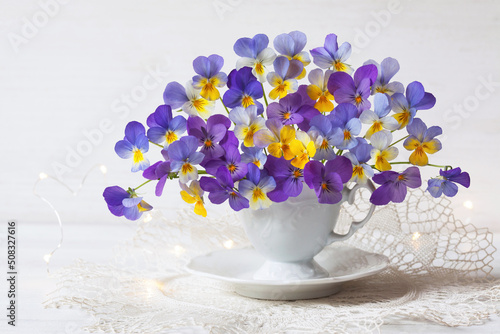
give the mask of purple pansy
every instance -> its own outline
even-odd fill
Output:
[[[200,116],[206,120],[212,113],[216,103],[209,101],[200,96],[200,90],[194,88],[190,80],[185,87],[176,82],[170,82],[166,87],[163,96],[165,103],[175,109],[180,108],[190,116]]]
[[[318,198],[319,203],[326,204],[334,204],[340,202],[342,199],[342,193],[343,185],[351,179],[353,169],[350,160],[344,157],[340,156],[335,159],[329,161],[324,165],[318,161],[311,161],[307,163],[304,169],[304,181],[309,187],[314,190]]]
[[[308,132],[307,132],[310,137],[315,143],[316,148],[316,152],[313,159],[318,160],[332,160],[336,158],[336,154],[333,150],[334,143],[337,139],[339,137],[340,129],[336,127],[334,127],[330,119],[326,116],[321,114],[314,117],[310,122],[310,128]]]
[[[280,158],[269,156],[266,163],[265,168],[271,176],[275,179],[276,185],[275,189],[268,193],[268,197],[274,202],[281,202],[285,201],[290,197],[296,197],[302,192],[303,186],[303,170],[299,168],[292,166],[291,161],[282,157]]]
[[[229,199],[229,206],[235,211],[239,211],[242,209],[250,207],[248,199],[244,198],[239,192],[234,189],[234,182],[228,169],[223,166],[220,166],[215,174],[216,179],[203,176],[200,180],[200,185],[203,190],[209,193],[208,197],[211,202],[215,204],[221,204]]]
[[[430,93],[426,92],[423,86],[420,82],[414,81],[407,86],[406,91],[406,96],[401,93],[396,93],[392,95],[392,109],[396,114],[392,116],[398,121],[400,130],[412,122],[417,110],[426,110],[431,108],[435,105],[436,101],[435,97]]]
[[[348,72],[348,73],[352,72],[352,68],[347,64],[345,62],[349,57],[351,53],[351,46],[349,43],[345,42],[338,48],[337,35],[333,34],[326,35],[324,46],[322,47],[318,47],[310,51],[313,58],[313,62],[321,68],[324,69],[332,68],[332,70],[337,71]]]
[[[111,213],[116,216],[123,216],[130,220],[136,220],[140,218],[143,212],[151,210],[153,206],[151,206],[142,199],[142,197],[138,197],[133,189],[130,189],[127,191],[122,188],[118,186],[112,186],[106,188],[103,193],[103,196],[106,202]]]
[[[376,205],[385,205],[392,201],[395,203],[400,203],[405,199],[407,192],[407,187],[414,188],[420,187],[422,183],[419,169],[416,167],[410,167],[401,173],[393,171],[387,171],[374,175],[372,179],[375,183],[382,185],[373,192],[370,198],[370,202]]]
[[[344,72],[336,72],[330,75],[328,83],[328,91],[334,96],[336,103],[350,103],[356,106],[358,110],[358,116],[363,111],[370,108],[371,105],[368,99],[371,94],[371,87],[376,80],[377,76],[377,66],[369,64],[371,65],[365,65],[358,68],[352,77],[348,74]]]
[[[358,138],[358,145],[353,148],[348,152],[343,155],[350,160],[353,166],[353,172],[352,177],[350,181],[355,182],[361,184],[366,184],[368,179],[373,177],[374,172],[371,166],[366,163],[371,159],[371,150],[374,148],[369,144],[362,138]]]
[[[236,63],[236,67],[238,70],[244,67],[248,67],[252,69],[252,72],[258,79],[262,83],[266,81],[266,76],[268,72],[267,67],[272,65],[276,55],[273,49],[268,47],[269,41],[268,37],[263,34],[258,34],[251,38],[241,38],[237,40],[233,47],[235,53],[241,57]]]
[[[186,183],[189,181],[198,179],[198,172],[195,165],[200,164],[204,158],[204,154],[196,151],[198,147],[199,139],[193,136],[185,136],[170,145],[168,149],[168,156],[171,162],[171,172],[178,172],[179,180],[182,183]]]
[[[241,162],[246,164],[251,163],[255,164],[255,165],[261,169],[263,168],[267,160],[267,156],[264,152],[262,148],[256,147],[246,147],[245,145],[241,145],[241,149],[243,153],[241,156]]]
[[[150,164],[148,159],[144,157],[144,153],[148,152],[149,148],[149,141],[145,134],[145,128],[141,123],[134,121],[128,123],[125,129],[125,135],[124,139],[117,142],[115,146],[115,151],[119,157],[126,159],[133,158],[133,164],[131,170],[133,173],[141,170],[145,170]]]
[[[261,171],[258,167],[253,164],[248,164],[248,172],[245,179],[241,180],[239,183],[238,189],[243,196],[249,200],[249,205],[251,209],[256,210],[267,208],[273,203],[268,197],[267,194],[268,193],[276,188],[276,183],[273,177],[268,175],[265,169]]]
[[[224,166],[228,169],[233,180],[234,181],[240,180],[246,175],[247,171],[247,163],[242,162],[241,155],[236,145],[224,145],[225,152],[222,156],[216,159],[212,159],[205,164],[205,168],[208,173],[212,175],[215,175],[220,166]]]
[[[281,55],[285,56],[289,59],[293,59],[301,61],[304,67],[303,72],[296,78],[299,79],[304,78],[306,73],[305,68],[310,62],[310,58],[308,53],[303,50],[307,42],[307,38],[305,34],[299,31],[293,31],[288,34],[281,34],[275,37],[274,42],[274,47]]]
[[[263,97],[263,89],[261,84],[253,74],[251,68],[247,67],[244,67],[239,70],[233,70],[229,75],[227,85],[229,89],[224,93],[223,100],[225,106],[229,108],[240,107],[246,108],[252,105],[257,105],[257,112],[260,116],[264,110],[263,105],[256,100]]]
[[[466,172],[462,172],[460,168],[454,168],[446,171],[440,170],[440,177],[436,178],[433,178],[428,181],[428,186],[427,190],[435,198],[439,197],[443,194],[446,196],[451,197],[455,196],[458,191],[458,186],[454,183],[457,183],[467,188],[470,186],[470,175]]]
[[[267,76],[267,80],[272,87],[275,87],[269,92],[269,97],[274,100],[279,97],[280,99],[286,96],[287,94],[296,92],[298,88],[298,82],[296,79],[301,73],[303,69],[303,64],[299,61],[294,59],[290,60],[284,56],[280,56],[275,59],[273,63],[274,68],[274,72],[269,73]]]
[[[300,124],[310,120],[317,115],[317,110],[313,107],[309,105],[302,103],[303,99],[301,95],[297,93],[293,93],[288,95],[277,102],[270,103],[267,109],[267,113],[268,119],[278,118],[284,125]]]
[[[212,101],[219,99],[220,95],[217,87],[223,87],[227,81],[227,75],[223,72],[220,71],[224,63],[223,57],[214,54],[208,57],[200,56],[193,61],[193,67],[197,75],[192,78],[194,87],[201,90],[200,95],[207,100]]]
[[[377,66],[378,72],[377,80],[375,82],[372,87],[372,94],[381,93],[387,94],[391,96],[395,93],[404,93],[404,87],[402,83],[398,82],[390,82],[393,76],[398,72],[400,68],[399,64],[397,60],[393,58],[387,57],[382,61],[380,65],[373,60],[369,60],[364,63],[364,65],[372,64]]]
[[[380,131],[384,129],[391,130],[396,130],[399,126],[398,122],[391,116],[387,116],[391,109],[390,98],[387,94],[377,93],[374,97],[374,110],[367,110],[363,111],[359,118],[362,123],[370,125],[370,127],[367,131],[365,137],[370,139],[373,134]]]
[[[146,169],[143,173],[143,177],[150,180],[158,180],[155,191],[155,196],[161,196],[165,185],[165,183],[168,178],[170,171],[171,173],[170,162],[168,161],[159,161]]]
[[[168,105],[161,105],[147,118],[147,125],[150,127],[147,132],[148,139],[153,142],[162,145],[166,148],[171,144],[179,139],[182,134],[186,131],[186,121],[184,117],[180,116],[172,117],[172,108]]]
[[[341,103],[326,117],[331,120],[332,124],[335,129],[334,134],[332,137],[332,142],[338,149],[342,150],[354,148],[357,144],[358,140],[355,136],[359,135],[362,126],[360,121],[357,117],[358,111],[354,105],[347,103]]]
[[[225,115],[212,115],[206,122],[199,117],[190,117],[187,122],[187,130],[189,135],[198,138],[199,142],[199,146],[201,146],[200,152],[205,155],[204,162],[221,156],[224,154],[224,150],[219,143],[225,136],[227,131],[231,125],[231,121]]]

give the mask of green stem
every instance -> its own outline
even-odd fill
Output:
[[[410,136],[408,135],[404,137],[395,142],[388,146],[389,147],[390,147],[402,141],[403,140],[404,140]]]
[[[229,114],[229,110],[228,109],[225,105],[222,99],[222,97],[219,97],[219,98],[227,113]]]
[[[342,155],[343,151],[344,150],[338,150],[337,155],[340,155],[338,156]]]
[[[267,108],[268,104],[267,98],[266,96],[263,83],[261,83],[262,88],[263,92],[263,95],[266,106]]]
[[[150,143],[162,148],[163,150],[164,146],[162,145],[160,145],[151,141],[150,139],[149,141]]]
[[[133,189],[134,191],[140,188],[150,182],[154,180],[148,180],[146,181],[137,187]]]

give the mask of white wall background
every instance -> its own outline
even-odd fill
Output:
[[[308,35],[307,50],[322,45],[327,33],[337,33],[340,42],[349,41],[358,49],[349,62],[357,67],[370,58],[380,61],[388,55],[398,59],[402,67],[396,78],[406,84],[417,79],[438,98],[434,109],[418,114],[427,122],[441,125],[446,135],[441,152],[431,162],[458,165],[471,174],[472,186],[452,199],[456,214],[460,219],[499,232],[498,205],[500,154],[500,1],[489,0],[469,1],[446,0],[442,1],[379,0],[353,1],[249,1],[235,0],[183,1],[149,0],[141,1],[117,0],[2,0],[0,7],[0,137],[3,144],[0,150],[0,219],[15,218],[22,222],[45,223],[54,221],[54,217],[46,205],[33,195],[32,188],[40,172],[55,175],[54,165],[67,166],[62,179],[71,187],[77,187],[83,177],[92,166],[103,163],[108,167],[107,180],[96,170],[89,174],[85,188],[74,198],[62,187],[49,179],[39,184],[38,192],[53,201],[68,223],[102,223],[122,221],[108,214],[101,194],[105,185],[137,186],[140,181],[140,175],[131,175],[129,162],[116,157],[113,149],[115,142],[122,137],[125,124],[131,120],[143,121],[162,101],[162,91],[169,81],[185,82],[193,75],[192,60],[199,55],[220,54],[227,60],[224,69],[228,74],[237,59],[231,48],[239,37],[265,33],[272,39],[279,33],[301,30]],[[174,212],[181,203],[178,197],[178,186],[174,183],[164,197],[150,201],[168,212]],[[113,128],[85,148],[86,133],[98,131],[103,121]],[[70,152],[85,149],[89,151],[80,159],[70,158]],[[470,210],[463,208],[464,201],[472,201],[474,208]]]

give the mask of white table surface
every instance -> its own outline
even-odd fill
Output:
[[[83,325],[92,323],[92,319],[79,309],[44,309],[42,303],[45,299],[47,294],[54,290],[56,281],[48,276],[43,256],[58,243],[58,229],[56,224],[48,224],[38,225],[18,223],[18,239],[21,246],[19,253],[19,273],[18,326],[14,329],[6,325],[5,318],[0,321],[0,333],[20,333],[33,334],[42,333],[59,334],[84,333],[78,329]],[[61,267],[71,264],[76,258],[80,258],[97,263],[106,263],[113,255],[112,250],[113,246],[133,236],[135,231],[134,224],[91,224],[85,227],[75,224],[67,223],[64,228],[65,240],[62,248],[56,252],[51,260],[51,270],[56,270]],[[480,326],[450,328],[426,322],[409,321],[404,319],[382,326],[381,333],[498,333],[500,328],[500,318],[494,316],[491,320]],[[187,329],[171,331],[171,333],[206,333],[200,328],[189,328]],[[500,278],[500,261],[498,257],[493,262],[495,276]],[[494,238],[494,245],[500,249],[500,234],[496,234]],[[41,234],[47,236],[51,232],[51,238],[40,238]],[[6,299],[2,292],[2,305]],[[0,291],[6,290],[3,283]],[[98,229],[102,233],[95,233]]]

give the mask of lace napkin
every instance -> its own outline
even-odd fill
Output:
[[[295,301],[267,301],[238,296],[228,283],[187,274],[183,268],[190,258],[218,249],[243,247],[249,244],[236,214],[232,213],[215,218],[201,218],[188,211],[181,211],[177,219],[164,219],[159,212],[154,212],[149,222],[140,222],[134,239],[118,246],[115,258],[109,263],[91,263],[80,260],[54,275],[58,282],[58,289],[49,295],[45,303],[45,307],[77,307],[92,315],[96,322],[84,329],[92,332],[159,333],[168,329],[190,326],[200,326],[212,333],[369,333],[396,318],[431,321],[446,326],[467,326],[481,324],[493,314],[500,314],[500,280],[490,277],[492,256],[496,249],[492,246],[492,234],[486,229],[478,229],[471,225],[465,225],[453,216],[449,200],[445,198],[436,200],[419,190],[412,190],[404,203],[378,208],[370,221],[352,237],[344,243],[367,251],[386,255],[390,260],[390,267],[383,272],[366,278],[344,283],[341,292],[326,298]],[[355,205],[344,207],[340,217],[344,230],[355,215],[368,207],[366,198]]]

